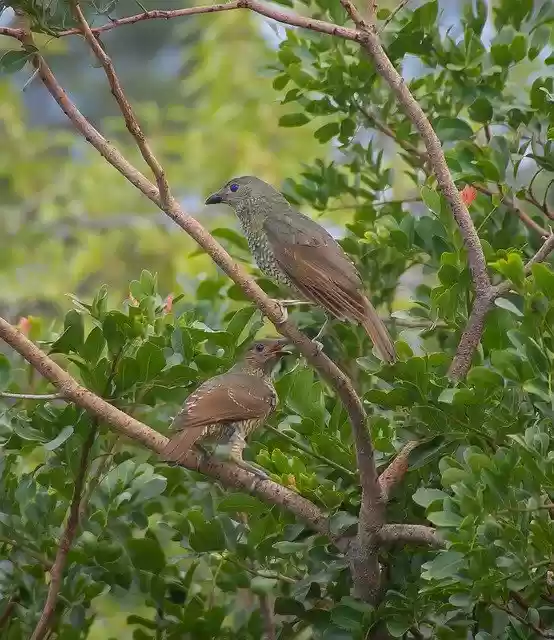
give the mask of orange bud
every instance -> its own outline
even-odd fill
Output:
[[[170,313],[172,310],[173,298],[174,298],[173,294],[169,294],[166,299],[165,302],[164,309],[165,313]]]
[[[130,292],[129,294],[129,303],[133,306],[138,306],[138,302]]]
[[[470,185],[466,185],[460,192],[461,199],[467,207],[476,199],[477,195],[477,191],[474,187]]]
[[[27,336],[29,334],[31,327],[31,323],[28,317],[21,317],[19,320],[17,327],[21,333],[22,333]]]

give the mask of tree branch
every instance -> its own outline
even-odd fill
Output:
[[[401,482],[408,470],[409,466],[408,462],[410,453],[417,447],[419,441],[409,441],[402,449],[394,459],[379,477],[379,483],[381,488],[382,498],[386,503],[389,500],[390,494],[394,487]]]
[[[411,524],[389,524],[383,526],[378,535],[379,539],[383,545],[410,544],[415,544],[428,546],[434,548],[440,549],[445,547],[444,541],[439,537],[434,528],[423,525]]]
[[[72,0],[71,4],[74,16],[81,27],[85,38],[93,52],[103,67],[115,99],[119,106],[128,130],[135,140],[143,158],[151,170],[156,180],[161,200],[164,204],[169,201],[170,193],[164,170],[152,151],[148,142],[138,122],[131,106],[124,93],[110,58],[105,52],[98,39],[92,32],[82,12],[78,0]]]
[[[79,523],[79,509],[87,472],[90,453],[96,437],[97,432],[98,420],[93,419],[93,423],[82,450],[79,467],[75,483],[67,521],[58,549],[54,563],[50,571],[50,583],[45,604],[39,620],[34,630],[30,640],[41,640],[46,636],[55,612],[56,605],[63,581],[63,577],[68,555],[76,535]]]
[[[113,406],[80,385],[65,371],[45,354],[19,331],[5,320],[0,317],[0,337],[24,358],[42,375],[58,388],[62,395],[109,425],[115,430],[141,444],[152,451],[161,453],[169,439]],[[205,461],[191,451],[183,466],[200,472],[222,482],[224,486],[234,487],[249,493],[272,505],[277,505],[289,511],[317,532],[328,536],[342,550],[346,549],[347,542],[330,536],[328,518],[321,510],[308,500],[294,492],[270,480],[261,479],[235,466],[211,460]]]
[[[92,29],[92,33],[98,33],[116,28],[120,26],[131,24],[145,20],[156,19],[170,19],[193,15],[219,12],[240,9],[246,9],[288,25],[305,28],[322,33],[356,41],[359,35],[356,30],[319,20],[308,18],[289,12],[283,11],[273,6],[254,0],[233,0],[227,3],[173,10],[150,10],[136,15],[114,20],[97,28]],[[81,29],[69,29],[56,34],[60,37],[79,34]],[[5,34],[16,37],[12,34]]]

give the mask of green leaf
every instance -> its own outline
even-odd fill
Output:
[[[14,73],[22,69],[29,60],[38,51],[35,46],[27,45],[21,50],[14,50],[6,52],[0,59],[0,73]]]
[[[138,350],[135,357],[136,360],[140,369],[140,380],[144,382],[152,381],[162,370],[165,366],[166,362],[162,350],[151,342],[144,342]]]
[[[541,263],[533,264],[531,268],[532,274],[537,287],[547,298],[554,300],[554,273],[549,266]]]
[[[224,532],[220,521],[215,519],[210,522],[194,522],[194,531],[189,537],[189,543],[192,549],[198,552],[220,551],[226,548],[226,544]]]
[[[49,451],[53,451],[61,445],[73,434],[74,430],[73,426],[65,426],[60,432],[54,439],[50,441],[43,444],[43,447]]]
[[[142,291],[145,295],[149,296],[153,296],[157,294],[157,277],[147,270],[142,270],[140,278],[140,283]]]
[[[520,289],[523,285],[525,278],[524,264],[520,254],[515,252],[510,252],[507,256],[507,258],[503,258],[496,261],[497,262],[490,263],[493,268],[510,280]]]
[[[463,566],[465,557],[463,553],[455,551],[442,551],[434,559],[422,565],[422,577],[427,580],[438,580],[455,577],[459,569]]]
[[[502,376],[496,372],[486,367],[479,366],[477,367],[473,367],[469,372],[467,376],[467,382],[471,385],[480,388],[490,389],[503,386],[504,380]]]
[[[442,142],[453,141],[457,141],[469,139],[473,136],[473,130],[466,122],[458,118],[440,117],[434,122],[436,134]]]
[[[93,365],[97,362],[101,355],[106,343],[101,327],[94,327],[89,334],[82,347],[80,350],[80,354],[84,359],[88,363]]]
[[[242,512],[252,514],[262,514],[266,509],[265,505],[256,498],[242,493],[231,493],[224,497],[218,504],[218,510],[222,512],[235,513]]]
[[[68,354],[71,352],[79,353],[84,341],[84,322],[82,314],[72,308],[66,315],[64,321],[64,331],[60,337],[51,345],[50,353],[59,353]]]
[[[314,133],[314,137],[321,143],[326,143],[339,133],[339,124],[335,122],[331,122],[324,125],[318,129]]]
[[[510,52],[512,59],[516,62],[523,60],[527,53],[527,40],[525,35],[519,32],[512,40],[510,47]]]
[[[519,317],[523,317],[523,313],[509,300],[505,298],[496,298],[495,301],[495,305],[500,308],[504,309],[515,315]]]
[[[331,621],[341,628],[354,632],[361,630],[364,619],[364,613],[351,607],[341,604],[331,610]]]
[[[111,311],[104,316],[102,327],[103,334],[106,340],[109,350],[112,355],[117,355],[132,336],[132,330],[131,321],[129,317],[118,311]]]
[[[305,125],[309,122],[309,118],[303,113],[297,113],[293,114],[286,114],[280,118],[278,123],[280,127],[297,127]]]
[[[471,118],[476,122],[483,123],[487,123],[491,121],[493,116],[493,109],[492,105],[489,100],[483,97],[479,97],[471,104],[468,111]]]
[[[278,579],[265,577],[261,576],[254,576],[250,582],[250,588],[252,592],[258,595],[264,595],[272,592],[279,583]]]
[[[11,367],[10,362],[5,355],[0,353],[0,391],[6,388],[10,380],[11,376]]]
[[[436,214],[436,215],[440,215],[441,209],[441,197],[439,193],[435,190],[425,186],[421,190],[421,195],[424,202],[430,211]]]
[[[163,570],[166,563],[164,554],[157,540],[152,538],[133,538],[126,541],[126,547],[132,563],[138,569],[156,573]]]
[[[438,526],[445,527],[459,527],[464,518],[452,512],[448,511],[438,511],[436,512],[432,512],[427,514],[427,519],[434,524]]]
[[[443,501],[449,495],[438,489],[419,487],[413,495],[412,498],[415,503],[425,508],[429,507],[433,502],[438,501]]]

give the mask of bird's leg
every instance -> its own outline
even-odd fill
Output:
[[[201,443],[197,442],[194,445],[194,451],[198,454],[199,460],[199,466],[204,463],[205,463],[212,457],[212,453],[206,449]]]
[[[239,429],[237,429],[230,440],[229,460],[245,470],[250,472],[263,479],[267,479],[270,477],[259,466],[245,461],[242,456],[246,445],[246,441]]]
[[[282,306],[286,307],[290,306],[309,305],[314,305],[311,301],[295,299],[284,299],[278,300],[274,299],[275,302],[279,302]]]
[[[319,339],[324,333],[329,323],[329,319],[327,316],[322,326],[317,334],[312,340],[317,346],[320,352],[321,351],[323,350],[323,345],[319,340]]]
[[[272,299],[272,301],[279,309],[279,313],[280,311],[281,319],[276,323],[279,324],[283,324],[287,321],[288,317],[288,312],[286,308],[286,305],[281,301],[276,299]]]

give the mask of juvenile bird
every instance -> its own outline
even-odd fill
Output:
[[[230,444],[229,459],[239,466],[261,477],[268,477],[265,473],[253,465],[243,460],[242,456],[248,436],[261,426],[275,409],[277,402],[277,395],[272,382],[272,371],[279,360],[287,352],[285,348],[288,343],[287,339],[266,339],[256,341],[249,347],[242,360],[238,362],[227,372],[209,379],[199,386],[186,400],[181,410],[174,419],[170,428],[178,432],[168,443],[161,455],[167,460],[179,462],[193,446],[206,455],[203,444]]]
[[[206,204],[226,203],[234,208],[256,263],[266,275],[294,291],[301,297],[317,304],[338,319],[347,319],[361,324],[373,342],[382,358],[388,362],[393,362],[396,358],[395,347],[388,331],[371,303],[364,294],[362,281],[355,267],[340,246],[326,230],[311,219],[292,208],[282,194],[259,178],[252,176],[242,176],[231,180],[218,191],[207,198]]]

